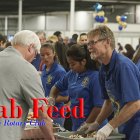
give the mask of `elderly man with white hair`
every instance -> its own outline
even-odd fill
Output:
[[[3,140],[20,140],[22,136],[23,128],[24,130],[24,125],[10,125],[14,122],[20,123],[20,122],[24,124],[26,121],[27,116],[29,109],[29,108],[33,108],[33,99],[45,98],[43,89],[39,74],[36,70],[30,63],[34,58],[36,54],[37,50],[41,45],[38,36],[33,32],[28,30],[24,30],[15,34],[15,35],[12,42],[12,46],[7,48],[3,51],[0,54],[0,104],[1,108],[0,119],[0,139]],[[47,115],[47,114],[42,111],[38,111],[39,116],[38,121],[45,120],[43,121],[47,124],[45,125],[40,127],[44,135],[47,140],[54,140],[54,138],[52,128],[52,124],[51,120]],[[38,106],[44,106],[45,102],[42,100],[38,100]],[[5,122],[11,122],[11,124],[6,124]]]

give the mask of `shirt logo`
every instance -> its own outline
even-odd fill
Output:
[[[52,80],[52,76],[50,75],[48,75],[47,79],[47,83],[50,84],[51,84]]]
[[[89,77],[85,77],[82,82],[82,86],[86,87],[88,85],[89,81]]]

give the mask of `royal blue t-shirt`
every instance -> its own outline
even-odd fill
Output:
[[[137,66],[140,72],[140,58],[139,60],[136,65],[137,65]]]
[[[54,62],[54,63],[49,71],[46,71],[46,65],[43,65],[43,68],[41,78],[43,86],[45,91],[45,95],[46,97],[49,96],[51,88],[52,88],[52,85],[53,87],[55,83],[62,78],[63,78],[66,73],[65,69],[60,65],[56,62]],[[58,107],[59,110],[64,104],[63,102],[61,103],[56,103],[55,106]],[[62,96],[68,96],[68,92],[66,91],[64,91],[59,94]],[[60,114],[58,113],[53,113],[56,114]]]
[[[112,105],[115,113],[117,115],[122,107],[129,102],[140,100],[140,73],[137,67],[131,60],[124,56],[120,54],[119,54],[114,50],[112,55],[110,63],[107,65],[102,65],[100,72],[100,81],[102,89],[104,99],[109,99],[112,101]],[[127,140],[138,140],[139,137],[140,139],[140,111],[139,111],[127,122],[120,127],[121,129],[120,128],[121,133],[122,133],[126,134],[127,138]],[[135,138],[134,136],[135,134]]]
[[[79,100],[76,99],[81,98],[85,99],[84,100],[84,112],[85,118],[79,118],[79,119],[72,117],[73,129],[72,127],[73,131],[74,131],[78,129],[82,123],[86,120],[90,113],[94,106],[95,107],[101,107],[103,103],[103,99],[101,97],[102,95],[99,82],[99,76],[97,71],[88,70],[85,72],[79,74],[74,72],[71,69],[64,77],[64,78],[57,82],[55,85],[60,91],[63,91],[68,90],[68,93],[70,98],[71,104],[71,108],[72,108],[79,105]]]

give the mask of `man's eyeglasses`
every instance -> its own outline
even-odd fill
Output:
[[[87,46],[92,46],[101,41],[107,39],[105,38],[101,39],[99,39],[96,41],[93,40],[87,43]]]

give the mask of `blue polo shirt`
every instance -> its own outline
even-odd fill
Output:
[[[114,50],[109,64],[107,65],[102,65],[100,72],[100,81],[102,89],[104,99],[110,99],[112,102],[112,106],[116,115],[118,114],[120,110],[126,103],[138,100],[140,100],[140,73],[138,69],[134,63],[131,60],[124,56],[120,54],[119,54]],[[140,111],[139,111],[128,121],[120,127],[120,132],[126,134],[127,140],[138,140],[140,135]]]
[[[71,104],[71,108],[72,108],[79,105],[79,100],[76,99],[79,98],[83,98],[84,100],[84,112],[85,118],[83,119],[79,118],[77,119],[72,117],[73,127],[73,131],[77,130],[84,121],[86,120],[90,113],[94,106],[95,107],[101,107],[103,103],[103,99],[101,97],[102,95],[99,82],[99,76],[97,71],[87,70],[86,72],[82,73],[79,74],[74,72],[70,70],[64,77],[64,78],[57,82],[55,85],[60,91],[64,91],[68,89],[68,93],[70,98]]]
[[[56,62],[54,62],[54,63],[49,71],[46,71],[46,65],[43,65],[43,68],[41,78],[43,86],[45,91],[45,95],[46,97],[49,96],[50,91],[52,87],[56,82],[62,78],[63,78],[66,73],[65,69],[60,65]],[[58,107],[58,109],[62,107],[64,105],[63,101],[62,103],[57,103],[54,105]],[[59,94],[62,96],[68,96],[68,95],[67,91],[65,91]],[[56,112],[55,114],[57,114]]]
[[[137,65],[137,66],[140,72],[140,58],[139,60],[136,65]]]
[[[31,63],[36,69],[38,72],[39,70],[39,69],[41,61],[40,54],[37,54],[35,58]]]

